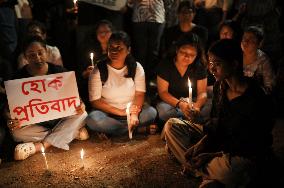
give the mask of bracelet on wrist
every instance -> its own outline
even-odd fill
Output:
[[[179,103],[180,105],[181,100],[180,100],[176,103],[175,108],[179,108]]]

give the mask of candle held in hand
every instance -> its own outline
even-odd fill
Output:
[[[90,53],[91,65],[94,66],[94,53],[92,52]]]
[[[128,103],[126,108],[127,120],[128,128],[129,138],[132,139],[132,133],[130,121],[130,109],[131,103],[132,102]]]
[[[188,103],[190,108],[192,108],[192,91],[191,82],[189,78],[188,79],[188,86],[189,92]]]

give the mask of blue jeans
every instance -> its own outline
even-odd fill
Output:
[[[88,127],[92,130],[103,133],[114,135],[122,135],[128,132],[128,129],[127,120],[120,120],[110,116],[106,113],[99,110],[95,110],[90,113],[86,119],[86,123]],[[141,112],[139,115],[139,126],[145,126],[149,125],[153,123],[157,115],[157,112],[154,107],[148,106],[144,107],[143,107]]]
[[[184,118],[182,111],[178,108],[176,108],[162,101],[158,103],[156,107],[158,112],[159,120],[163,122],[164,123],[171,118]],[[212,99],[210,98],[208,98],[206,102],[201,109],[200,114],[200,118],[202,118],[197,120],[201,121],[204,121],[209,119],[212,105]]]
[[[169,104],[162,101],[158,103],[156,107],[158,112],[159,118],[160,121],[165,122],[169,119],[172,118],[182,118],[183,116],[183,115],[182,111],[178,108],[176,108],[170,105]]]

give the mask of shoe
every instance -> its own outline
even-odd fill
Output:
[[[34,143],[30,142],[28,143],[19,144],[15,147],[14,158],[16,160],[24,160],[30,156],[36,153],[36,149]]]
[[[76,138],[78,140],[82,140],[80,141],[86,140],[90,137],[89,136],[87,129],[84,127],[83,127],[79,129],[79,132]]]

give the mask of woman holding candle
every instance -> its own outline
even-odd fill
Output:
[[[94,43],[85,50],[86,54],[84,54],[84,57],[86,64],[84,68],[86,69],[82,72],[82,77],[84,78],[88,78],[93,69],[95,64],[107,58],[107,47],[108,41],[114,29],[112,24],[110,21],[106,20],[100,20],[95,27],[95,39]]]
[[[206,90],[207,84],[207,70],[205,65],[203,48],[201,47],[199,39],[197,35],[192,33],[188,33],[183,35],[182,35],[176,43],[176,57],[169,62],[165,63],[166,62],[161,63],[158,69],[157,83],[158,91],[159,96],[162,101],[157,104],[157,108],[160,121],[165,122],[170,118],[177,117],[177,118],[190,117],[193,111],[200,112],[202,108],[206,102],[207,96]],[[185,98],[195,99],[190,101],[191,105],[189,105],[189,101]]]
[[[77,114],[62,118],[29,125],[22,127],[18,119],[11,119],[8,108],[6,111],[7,125],[13,137],[16,142],[24,142],[16,145],[14,156],[15,160],[23,160],[36,153],[41,151],[42,147],[47,148],[52,146],[66,150],[69,150],[69,143],[74,139],[84,140],[88,138],[88,133],[84,126],[87,115],[83,102],[76,109]],[[28,38],[27,38],[24,44],[24,53],[25,57],[28,61],[28,64],[16,72],[13,79],[28,78],[28,77],[39,76],[64,72],[67,70],[60,66],[54,65],[47,62],[47,50],[45,41],[41,38],[37,36],[33,36]]]
[[[130,44],[130,39],[126,33],[120,31],[112,34],[109,40],[108,49],[108,59],[99,63],[97,67],[90,76],[89,83],[89,99],[92,106],[95,110],[90,113],[86,120],[88,127],[93,130],[99,132],[114,135],[121,135],[128,132],[127,115],[126,110],[127,104],[131,102],[131,105],[129,111],[130,115],[130,119],[129,121],[132,127],[134,126],[145,127],[151,125],[155,120],[157,113],[153,107],[149,106],[143,106],[146,88],[145,87],[145,74],[142,65],[134,60],[130,52],[131,49]]]
[[[202,127],[199,134],[193,130],[194,125],[190,122],[173,118],[167,121],[164,128],[164,137],[167,143],[168,148],[172,153],[185,168],[185,171],[192,175],[200,176],[204,179],[200,186],[201,187],[263,187],[263,182],[252,178],[255,178],[267,170],[262,168],[267,164],[270,165],[272,154],[272,130],[274,122],[273,119],[273,104],[271,98],[265,94],[264,90],[254,80],[243,76],[242,52],[239,44],[230,39],[223,39],[213,44],[209,49],[209,64],[210,70],[216,79],[216,82],[214,86],[213,103],[210,121]],[[271,173],[271,169],[267,172]]]
[[[87,40],[82,48],[83,50],[82,59],[82,63],[79,67],[80,76],[79,79],[80,84],[79,87],[80,94],[85,103],[88,111],[91,107],[88,100],[88,82],[89,76],[93,70],[95,65],[99,62],[105,60],[107,57],[107,47],[108,41],[114,29],[112,24],[110,21],[106,20],[100,20],[95,27],[94,32],[91,36],[91,38],[87,38]]]

